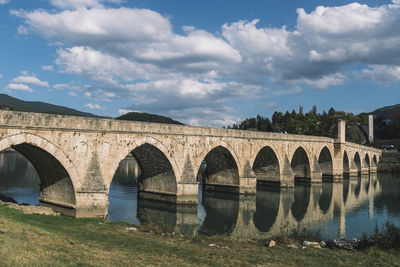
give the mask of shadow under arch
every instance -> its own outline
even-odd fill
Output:
[[[356,166],[358,171],[358,175],[361,175],[361,160],[358,152],[356,152],[354,156],[354,162]]]
[[[343,156],[343,176],[347,178],[348,178],[350,174],[350,168],[349,159],[346,151],[344,151]]]
[[[237,162],[229,150],[225,147],[221,145],[218,145],[208,152],[204,158],[198,172],[199,172],[197,176],[200,182],[205,188],[205,189],[221,191],[237,191],[239,183],[239,170],[237,164]]]
[[[310,167],[310,162],[306,152],[304,148],[300,146],[296,150],[292,157],[291,164],[292,169],[294,173],[295,179],[295,181],[304,181],[309,182],[311,177],[310,172],[311,168]]]
[[[376,167],[377,165],[378,167],[377,159],[376,155],[373,156],[373,161]]]
[[[366,166],[368,169],[369,171],[370,167],[370,161],[369,156],[367,153],[365,156],[365,160]]]
[[[257,177],[257,185],[268,185],[271,183],[280,183],[280,164],[277,156],[274,150],[269,146],[264,146],[258,153],[254,161],[252,169]]]
[[[42,137],[26,133],[6,137],[0,141],[0,152],[11,147],[25,157],[32,165],[36,171],[40,180],[40,191],[39,200],[41,205],[48,206],[65,215],[76,216],[75,204],[76,206],[76,193],[74,183],[70,174],[78,176],[76,169],[72,165],[65,153],[57,147]]]
[[[177,190],[177,183],[175,173],[171,163],[163,151],[162,151],[155,145],[147,142],[143,142],[134,147],[127,155],[131,154],[134,158],[139,166],[140,174],[138,177],[138,188],[139,192],[153,194],[176,194]],[[125,156],[121,161],[118,162],[118,167],[122,160],[126,158]],[[162,201],[166,199],[158,199]],[[114,174],[118,169],[117,167]]]
[[[329,151],[328,147],[324,146],[319,155],[318,160],[319,165],[322,172],[322,177],[325,179],[332,179],[333,177],[333,162],[330,150]]]

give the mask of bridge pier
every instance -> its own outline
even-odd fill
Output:
[[[181,204],[190,205],[198,205],[198,190],[199,182],[193,182],[191,183],[177,183],[177,192],[164,192],[153,190],[139,190],[139,197],[143,199],[163,202],[181,205]]]

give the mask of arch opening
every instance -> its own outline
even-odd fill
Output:
[[[253,170],[257,178],[257,185],[268,185],[271,183],[280,183],[280,168],[279,161],[275,153],[271,147],[267,146],[261,149],[257,155],[253,165]]]
[[[223,188],[227,189],[231,187],[237,187],[239,184],[239,174],[237,165],[235,160],[232,155],[228,149],[222,146],[217,146],[210,151],[205,157],[202,162],[202,164],[199,169],[198,177],[198,181],[202,184],[205,189],[215,190],[219,190],[226,191]]]
[[[291,162],[291,166],[293,171],[295,175],[295,181],[305,181],[309,182],[311,178],[310,171],[310,164],[306,151],[301,147],[299,147],[295,152],[293,155]]]
[[[136,147],[128,153],[126,157],[120,161],[118,167],[114,173],[109,189],[109,195],[108,218],[111,220],[125,220],[137,224],[142,223],[143,220],[140,220],[138,212],[140,205],[139,198],[150,200],[173,203],[176,203],[177,184],[175,174],[172,166],[166,155],[155,145],[146,142]],[[148,203],[143,200],[141,203]]]
[[[343,158],[343,176],[347,178],[349,177],[350,173],[350,168],[349,159],[346,151],[344,151]]]
[[[322,177],[326,179],[332,179],[333,177],[333,168],[332,157],[330,152],[328,148],[325,146],[321,151],[319,157],[318,156],[318,161],[320,168],[322,172]]]
[[[368,169],[369,171],[370,169],[370,160],[368,154],[365,155],[365,160],[366,166]]]
[[[12,198],[15,197],[25,203],[35,205],[39,203],[42,205],[51,207],[57,211],[67,215],[75,216],[74,207],[76,203],[75,190],[71,179],[68,173],[61,163],[52,155],[43,149],[34,145],[25,142],[6,149],[1,152],[1,160],[2,164],[0,182],[2,190]],[[14,193],[6,190],[12,186],[17,189]]]
[[[361,162],[360,157],[357,151],[354,156],[354,162],[358,171],[358,175],[361,175]]]

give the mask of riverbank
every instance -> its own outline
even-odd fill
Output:
[[[398,151],[388,151],[382,153],[382,157],[379,163],[378,168],[378,172],[383,173],[400,173],[400,152]]]
[[[285,244],[278,244],[274,247],[268,249],[263,241],[233,239],[227,236],[201,237],[186,237],[171,233],[166,234],[153,232],[141,226],[135,228],[131,224],[122,222],[112,223],[94,219],[75,219],[67,217],[32,214],[24,214],[20,211],[11,209],[0,203],[0,253],[1,265],[10,266],[19,266],[23,265],[36,266],[50,265],[55,266],[81,265],[108,266],[124,266],[128,265],[141,266],[159,266],[163,265],[184,266],[295,266],[303,265],[312,266],[335,266],[340,265],[347,266],[388,266],[400,263],[400,252],[396,250],[384,250],[373,248],[358,252],[311,248],[305,249],[288,249]]]

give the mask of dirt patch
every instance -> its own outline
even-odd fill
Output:
[[[22,205],[17,203],[9,202],[5,202],[0,200],[0,204],[4,204],[13,209],[19,210],[26,214],[38,214],[49,215],[58,216],[61,215],[48,207],[38,206]]]

